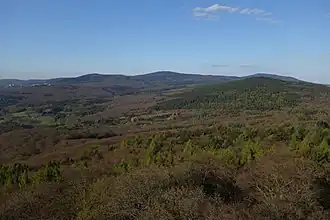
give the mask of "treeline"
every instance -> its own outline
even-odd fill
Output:
[[[199,94],[198,92],[189,94],[185,94],[182,98],[173,99],[159,104],[156,107],[157,110],[166,109],[164,110],[177,109],[199,109],[208,108],[229,109],[238,110],[236,109],[253,110],[279,110],[285,107],[292,107],[296,105],[299,100],[297,95],[293,94],[285,93],[271,93],[267,91],[264,87],[263,89],[258,89],[251,91],[245,91],[242,93],[234,91],[230,92],[223,92],[216,94]]]
[[[31,184],[38,184],[44,182],[59,182],[62,176],[60,169],[60,164],[55,162],[49,162],[48,164],[36,170],[34,170],[25,164],[16,163],[12,165],[0,165],[0,186],[9,187],[24,187]]]
[[[2,94],[0,94],[0,108],[4,108],[18,103],[25,98],[22,98],[24,97],[10,95]]]
[[[229,125],[226,126],[222,125],[203,129],[168,132],[147,137],[142,137],[138,136],[131,139],[125,140],[121,143],[121,148],[134,150],[136,152],[144,152],[142,158],[138,158],[138,162],[130,161],[122,162],[120,166],[129,167],[133,167],[139,165],[144,165],[157,164],[163,166],[171,166],[179,163],[183,160],[188,160],[192,156],[197,157],[206,153],[215,156],[220,160],[235,166],[241,166],[261,157],[267,152],[274,150],[270,143],[282,143],[289,146],[291,150],[309,159],[311,159],[319,163],[330,162],[330,133],[329,124],[324,121],[319,121],[312,127],[306,128],[306,126],[280,126],[262,129],[252,127]],[[267,145],[263,146],[266,141]]]

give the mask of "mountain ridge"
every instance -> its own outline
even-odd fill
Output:
[[[254,73],[256,74],[249,75],[245,77],[242,78],[260,77],[263,77],[277,79],[287,81],[292,81],[296,82],[301,81],[303,80],[300,80],[294,77],[288,76],[284,76],[275,74],[265,73]]]
[[[239,79],[262,76],[275,79],[279,79],[287,81],[302,81],[297,78],[266,73],[256,73],[251,75],[239,77],[238,76],[218,75],[208,75],[196,74],[182,73],[170,71],[158,71],[149,73],[136,75],[112,74],[105,74],[95,73],[85,74],[80,76],[74,77],[65,77],[45,79],[31,79],[27,80],[13,79],[0,79],[0,86],[30,86],[43,84],[60,85],[90,84],[111,85],[120,85],[136,87],[149,87],[155,85],[164,84],[174,86],[182,86],[192,84],[205,84],[222,82],[226,82]]]

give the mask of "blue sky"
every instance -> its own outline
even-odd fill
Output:
[[[237,75],[244,75],[257,72],[268,72],[294,76],[306,80],[318,82],[330,82],[330,0],[222,0],[217,1],[203,0],[46,0],[0,0],[0,78],[43,78],[63,76],[73,76],[92,72],[109,73],[137,74],[160,70],[170,70],[191,73]]]

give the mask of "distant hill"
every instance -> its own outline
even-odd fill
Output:
[[[132,79],[142,81],[150,86],[151,85],[159,85],[177,87],[194,84],[208,84],[216,82],[225,82],[236,79],[239,77],[232,76],[212,75],[190,74],[180,73],[168,71],[158,71],[160,72],[156,72],[140,75],[132,76]]]
[[[57,100],[68,100],[96,98],[105,99],[116,95],[134,94],[148,92],[157,93],[176,88],[182,88],[186,86],[191,86],[190,92],[181,93],[176,97],[166,102],[158,104],[157,108],[164,109],[191,108],[242,109],[277,109],[287,106],[292,106],[302,101],[302,98],[319,98],[321,93],[329,95],[330,88],[324,85],[314,84],[286,78],[276,79],[280,76],[268,75],[259,75],[244,77],[220,76],[189,74],[184,74],[172,72],[156,72],[147,74],[134,76],[116,75],[89,74],[78,77],[66,78],[59,78],[47,80],[0,80],[5,85],[0,87],[0,102],[5,106],[21,102],[32,103],[36,103]],[[10,89],[4,88],[11,83],[21,83],[22,86],[15,86]]]
[[[27,85],[42,84],[44,83],[48,80],[41,80],[35,79],[27,80],[11,79],[0,79],[0,86],[7,86],[11,84],[16,85],[29,86]]]
[[[324,85],[309,83],[301,81],[275,79],[268,76],[253,76],[220,84],[206,85],[197,87],[191,91],[180,94],[172,99],[161,103],[155,108],[160,109],[211,109],[213,108],[219,110],[223,109],[234,110],[271,110],[280,109],[284,107],[291,107],[301,103],[302,99],[307,100],[312,100],[321,97],[321,94],[330,94],[330,88]]]
[[[180,73],[168,71],[158,71],[160,72],[155,72],[141,75],[133,76],[133,78],[143,80],[165,82],[163,81],[171,82],[175,82],[175,81],[191,83],[208,82],[215,80],[220,81],[228,81],[239,78],[239,77],[232,76],[212,75],[191,74]]]
[[[84,75],[78,77],[62,78],[57,78],[45,80],[18,80],[14,79],[0,80],[0,101],[5,106],[21,102],[32,103],[37,103],[55,100],[68,100],[94,98],[108,98],[117,95],[123,95],[141,93],[145,92],[150,93],[150,92],[154,93],[177,88],[181,88],[190,85],[210,84],[216,82],[220,83],[237,78],[238,77],[214,76],[207,76],[195,74],[186,74],[164,71],[141,75],[130,76],[124,75],[112,75],[96,74],[96,73]],[[7,89],[8,86],[12,89]]]
[[[160,86],[178,87],[191,84],[205,84],[223,81],[224,82],[239,78],[232,76],[220,76],[210,75],[190,74],[186,74],[167,71],[160,71],[157,72],[140,75],[129,76],[125,75],[112,75],[96,74],[96,73],[84,75],[78,77],[64,78],[58,78],[46,80],[22,80],[10,79],[0,80],[0,86],[7,86],[11,84],[22,86],[27,86],[37,84],[43,84],[45,83],[53,85],[70,85],[85,84],[103,86],[130,86],[134,88],[148,88],[162,85]]]
[[[287,81],[302,81],[298,79],[293,77],[285,76],[278,75],[274,74],[261,73],[257,73],[252,75],[250,75],[242,78],[260,77],[265,77],[269,78],[282,80]]]
[[[243,78],[258,77],[265,77],[284,80],[287,81],[299,81],[298,79],[291,77],[282,76],[271,74],[259,73],[252,75],[243,77],[216,75],[187,74],[168,71],[159,71],[156,72],[139,75],[130,76],[126,75],[111,75],[99,74],[95,73],[83,75],[78,77],[62,78],[57,78],[45,80],[26,80],[8,79],[4,79],[0,80],[0,86],[3,87],[12,84],[19,86],[29,86],[38,84],[65,85],[72,85],[85,84],[103,86],[122,86],[136,88],[146,88],[163,86],[172,87],[179,87],[187,85],[196,84],[208,84],[218,82],[226,82]]]
[[[98,74],[94,73],[92,74],[88,74],[77,77],[63,78],[58,78],[47,80],[50,84],[55,85],[66,85],[87,84],[101,84],[99,85],[108,84],[123,84],[123,82],[127,82],[132,83],[130,80],[130,76],[120,75],[112,75]]]

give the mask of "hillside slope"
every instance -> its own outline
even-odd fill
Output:
[[[221,84],[217,84],[198,87],[192,91],[181,94],[173,99],[159,104],[156,108],[163,109],[179,109],[184,108],[188,109],[201,108],[216,108],[237,109],[260,110],[266,110],[279,109],[283,107],[294,106],[304,99],[311,100],[317,97],[324,97],[324,95],[330,94],[330,90],[327,86],[303,82],[286,81],[264,77],[250,77]]]
[[[250,75],[242,78],[246,78],[261,77],[265,77],[275,79],[286,81],[291,81],[296,82],[301,81],[296,78],[287,76],[278,75],[274,74],[262,73],[258,73],[251,75]]]

